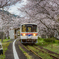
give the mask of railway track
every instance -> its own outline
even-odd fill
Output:
[[[27,46],[28,49],[36,55],[41,59],[44,59],[37,54],[37,53],[32,50]]]
[[[48,52],[49,55],[54,59],[59,59],[59,58],[55,56]],[[36,48],[38,50],[42,51],[43,53],[47,53],[47,52],[41,49],[39,49],[39,48],[34,46],[34,48]]]
[[[37,56],[37,55],[32,52],[28,50],[27,45],[26,46],[24,45],[20,42],[19,43],[20,47],[31,56],[32,56],[32,59],[41,59],[41,58]]]
[[[59,58],[53,55],[54,54],[59,56],[59,54],[56,53],[44,48],[40,46],[34,45],[32,45],[32,47],[39,51],[40,51],[46,54],[47,54],[54,59],[59,59]],[[29,51],[33,53],[38,57],[40,58],[38,59],[43,59],[38,53],[33,50],[28,46],[26,44],[26,46],[20,43],[22,45],[20,46],[25,46]],[[26,50],[26,49],[25,48],[25,50]],[[41,52],[39,52],[39,53],[40,53]]]
[[[47,51],[48,53],[54,54],[59,56],[59,54],[49,50],[51,51],[40,46],[38,46],[40,49],[43,49]],[[37,46],[37,45],[36,45]]]
[[[54,59],[59,59],[59,58],[55,56],[50,53],[38,48],[39,47],[31,46],[33,47],[37,50],[38,50],[49,55],[51,56],[49,57],[52,57]],[[41,59],[44,59],[40,56],[35,52],[27,46],[28,49],[36,55]],[[40,53],[40,52],[39,51],[39,53]],[[58,55],[58,54],[57,53],[57,55]]]

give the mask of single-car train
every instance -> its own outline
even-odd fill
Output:
[[[24,23],[26,24],[21,24],[20,29],[20,37],[21,43],[37,43],[38,36],[37,25],[38,24],[32,23],[26,23],[28,24]]]

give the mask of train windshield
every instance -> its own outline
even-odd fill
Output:
[[[37,25],[29,24],[24,24],[26,25],[22,25],[22,32],[37,32]]]

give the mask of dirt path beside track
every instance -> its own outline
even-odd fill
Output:
[[[6,55],[5,59],[14,59],[13,48],[13,41],[9,44],[8,49],[5,53],[5,57]],[[20,59],[27,59],[27,58],[19,48],[18,40],[17,42],[16,40],[15,45],[16,51],[19,58]]]
[[[14,59],[13,53],[12,44],[14,42],[10,43],[10,46],[9,44],[8,49],[5,53],[6,56],[5,59]]]
[[[15,45],[19,58],[20,59],[27,59],[27,58],[20,49],[19,46],[19,41],[16,41]]]
[[[26,51],[31,57],[32,55],[32,59],[40,59],[40,58],[30,51],[25,48],[23,44],[19,43],[21,42],[19,40],[18,43],[24,51]]]

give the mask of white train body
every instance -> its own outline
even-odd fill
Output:
[[[30,23],[26,24],[22,24],[20,27],[20,35],[21,43],[37,43],[38,35],[37,29],[37,25],[35,24]]]

